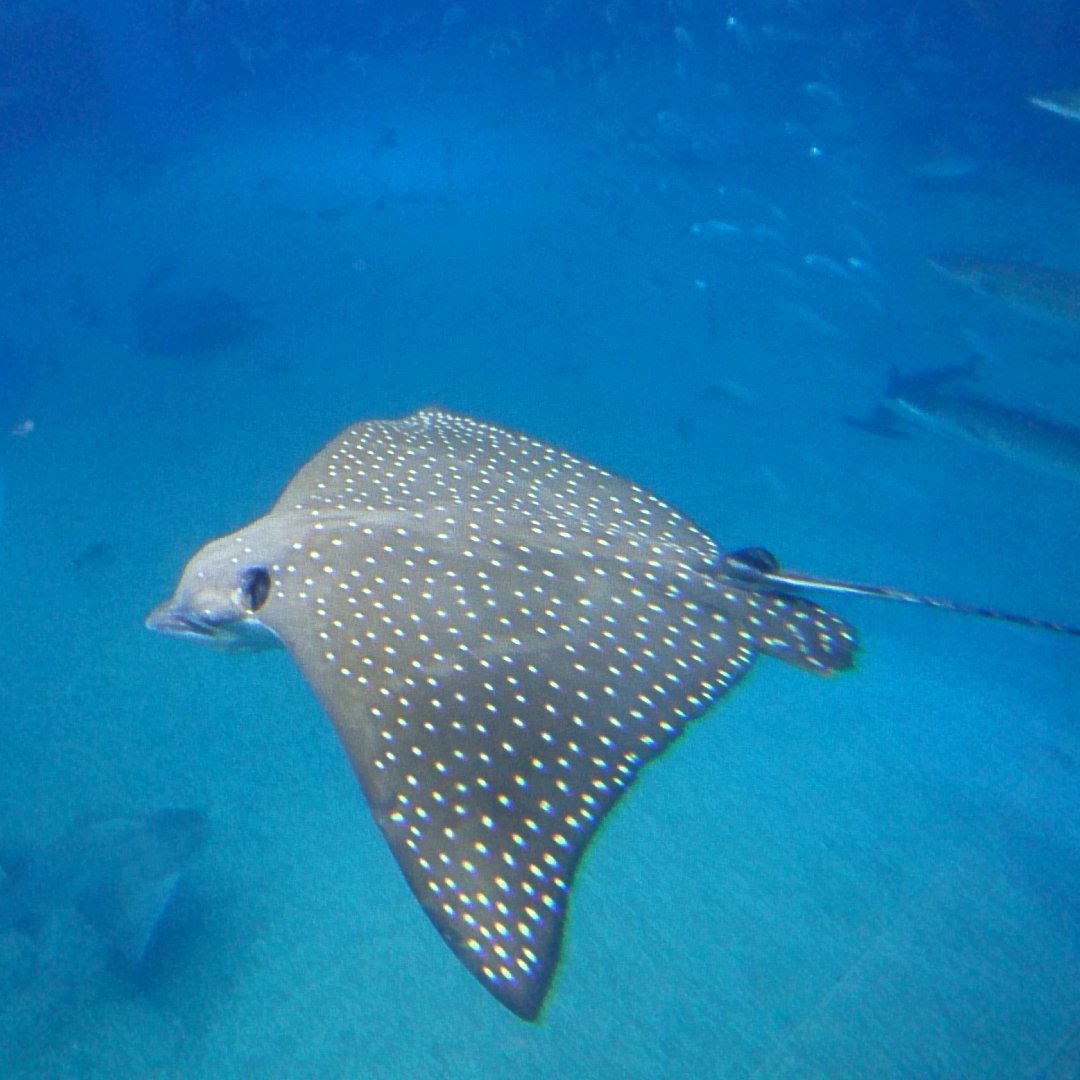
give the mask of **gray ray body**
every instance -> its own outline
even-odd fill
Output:
[[[148,626],[165,633],[228,646],[284,643],[328,712],[390,848],[428,917],[470,972],[506,1006],[527,1019],[536,1016],[555,968],[570,884],[579,858],[604,816],[641,768],[734,683],[763,651],[819,674],[850,666],[855,636],[845,623],[807,600],[725,578],[715,543],[682,514],[626,479],[521,434],[440,410],[426,409],[399,420],[361,422],[343,432],[302,467],[267,514],[236,532],[209,542],[189,560],[173,596],[150,613]]]

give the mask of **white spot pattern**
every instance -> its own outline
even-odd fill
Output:
[[[855,639],[844,623],[807,601],[755,592],[717,576],[718,548],[693,522],[639,486],[532,438],[451,413],[428,408],[401,420],[364,422],[349,428],[302,468],[267,516],[235,535],[256,556],[267,548],[259,533],[274,534],[271,595],[259,618],[285,641],[334,720],[377,819],[414,892],[455,953],[491,992],[522,1016],[535,1016],[554,970],[570,883],[579,857],[606,812],[639,772],[766,650],[814,671],[848,666]]]

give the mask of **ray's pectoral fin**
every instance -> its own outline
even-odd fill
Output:
[[[570,884],[579,858],[603,816],[640,767],[678,733],[681,724],[648,725],[650,734],[616,725],[614,707],[602,729],[590,702],[578,697],[579,710],[567,705],[548,657],[475,657],[464,654],[450,665],[431,657],[413,677],[382,677],[376,690],[342,674],[302,644],[292,652],[333,721],[376,820],[412,890],[434,926],[462,963],[499,1001],[525,1020],[537,1017],[556,967]]]
[[[556,967],[569,887],[576,863],[604,811],[627,780],[613,774],[585,793],[580,790],[580,776],[591,768],[599,776],[595,741],[582,729],[575,740],[564,729],[574,722],[554,708],[542,724],[515,699],[544,694],[543,678],[522,668],[514,689],[503,672],[493,680],[492,665],[468,660],[413,687],[396,680],[391,691],[374,698],[342,684],[342,677],[311,657],[296,654],[301,667],[330,716],[361,785],[373,815],[411,889],[434,926],[462,963],[500,1002],[524,1019],[536,1018]],[[517,667],[508,656],[505,670]]]

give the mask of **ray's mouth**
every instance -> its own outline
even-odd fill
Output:
[[[168,600],[151,609],[144,622],[148,629],[173,637],[187,637],[203,640],[214,638],[217,628],[200,618],[198,614],[186,608],[180,607]]]
[[[255,618],[223,617],[224,613],[212,611],[201,611],[171,597],[157,606],[145,617],[144,624],[147,628],[172,638],[184,639],[229,652],[252,652],[280,646],[281,640],[274,631]]]

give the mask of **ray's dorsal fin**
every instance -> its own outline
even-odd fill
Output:
[[[744,548],[725,554],[720,562],[721,572],[732,580],[745,585],[765,589],[781,586],[850,594],[917,604],[968,615],[983,617],[1071,636],[1080,636],[1080,626],[963,602],[919,594],[889,586],[882,586],[822,577],[782,568],[773,554],[764,548]]]

